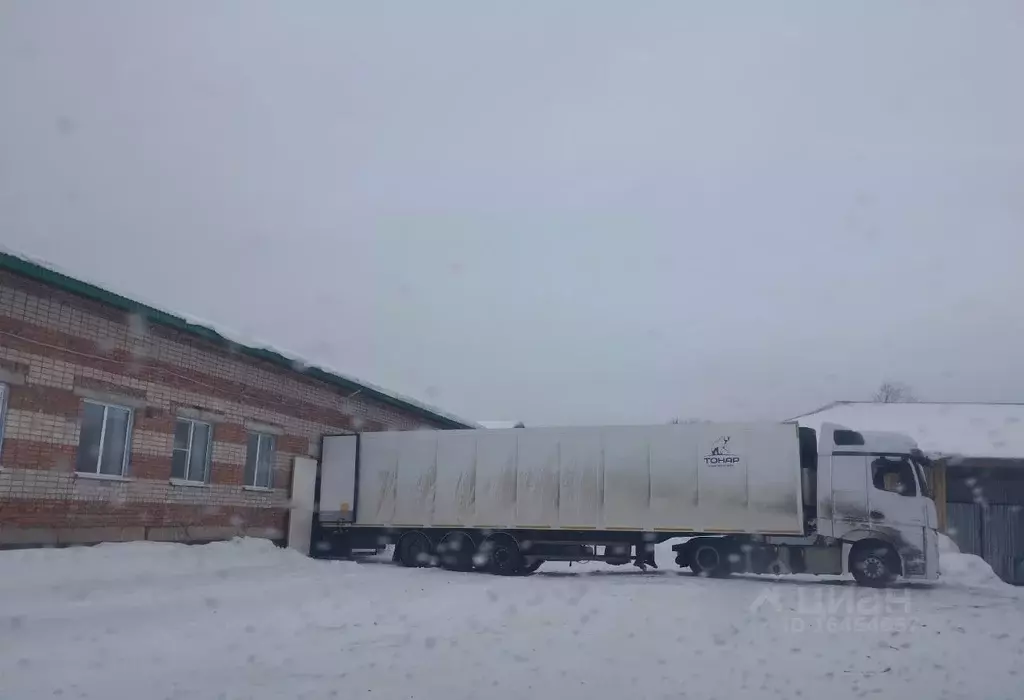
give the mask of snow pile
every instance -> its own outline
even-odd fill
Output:
[[[952,552],[942,552],[940,556],[940,580],[943,584],[963,588],[972,588],[1016,590],[1013,586],[1001,580],[988,563],[981,558],[975,555]]]
[[[293,570],[314,566],[314,561],[294,551],[278,548],[269,540],[253,538],[237,538],[232,540],[200,546],[151,542],[105,543],[90,547],[75,547],[64,549],[29,549],[0,552],[0,592],[23,587],[66,587],[68,581],[78,581],[82,587],[100,586],[107,582],[132,581],[140,585],[170,577],[197,578],[212,576],[226,577],[234,571],[270,567],[287,567]],[[14,571],[24,575],[13,576]]]
[[[136,543],[0,553],[0,645],[3,698],[188,698],[192,700],[276,700],[283,697],[459,700],[545,698],[592,700],[596,697],[678,697],[681,689],[698,698],[827,696],[832,700],[903,696],[911,686],[920,694],[994,698],[1019,698],[1020,640],[1024,610],[1012,596],[941,586],[879,592],[847,583],[749,577],[714,580],[677,572],[671,564],[671,541],[657,546],[662,571],[643,573],[630,566],[549,564],[532,577],[502,577],[428,569],[405,569],[374,559],[362,563],[314,561],[255,539],[200,546]]]
[[[1012,591],[1016,592],[1016,588],[1005,582],[996,574],[988,563],[976,555],[962,553],[955,541],[943,533],[939,533],[940,571],[940,581],[945,585],[963,588],[986,589],[998,589],[1005,592]]]
[[[938,533],[938,546],[940,554],[951,553],[959,554],[961,550],[955,542],[950,537],[943,533]]]

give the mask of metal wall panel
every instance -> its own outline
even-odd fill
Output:
[[[480,430],[471,432],[459,431],[463,439],[475,440],[477,445],[475,511],[474,524],[479,527],[511,527],[515,525],[516,514],[518,437],[516,429],[502,430]]]
[[[606,529],[626,529],[641,530],[645,528],[650,504],[649,436],[645,429],[637,427],[625,427],[607,430],[603,435],[604,477],[603,511],[602,526]]]
[[[360,436],[360,446],[358,468],[358,492],[359,496],[356,515],[356,524],[391,524],[395,522],[396,484],[398,465],[398,442],[389,437],[389,433],[368,433]]]
[[[475,440],[468,440],[459,434],[442,431],[437,434],[437,475],[434,498],[433,523],[439,526],[469,526],[474,522],[476,503],[476,471],[475,466],[477,445]]]
[[[594,528],[599,527],[601,516],[601,475],[603,462],[600,435],[589,431],[565,431],[560,439],[559,474],[558,524],[562,527],[571,529]]]
[[[698,441],[698,471],[697,476],[698,492],[697,519],[711,529],[738,530],[746,527],[748,499],[747,468],[751,459],[745,431],[732,425],[708,426],[702,424]],[[796,442],[796,432],[794,428],[792,441]],[[800,469],[798,459],[795,468]]]
[[[405,439],[398,441],[398,454],[396,487],[395,524],[403,526],[412,525],[430,525],[432,521],[436,476],[437,431],[411,431],[403,434]]]
[[[539,429],[526,431],[518,429],[517,487],[516,502],[516,524],[521,527],[548,527],[557,526],[559,518],[559,499],[560,431],[552,429]]]
[[[803,519],[802,475],[799,469],[794,470],[791,465],[800,463],[799,444],[787,431],[780,431],[772,424],[754,424],[739,432],[746,436],[747,481],[748,503],[743,525],[746,529],[776,532],[798,530],[802,527]]]
[[[990,505],[983,509],[983,534],[984,558],[1004,581],[1012,583],[1024,583],[1024,572],[1020,563],[1024,557],[1024,517],[1019,506],[999,505]]]
[[[651,508],[651,517],[656,527],[667,529],[691,529],[698,514],[698,462],[700,458],[698,449],[700,429],[698,425],[684,424],[672,426],[670,430],[652,432],[650,436]]]
[[[946,510],[948,534],[956,543],[962,552],[981,556],[1003,580],[1011,583],[1024,584],[1024,511],[1017,505],[984,505],[973,503],[949,503]]]
[[[947,534],[957,545],[961,552],[982,556],[981,507],[973,503],[948,503],[946,507],[947,529]]]

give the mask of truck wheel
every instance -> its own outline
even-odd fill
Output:
[[[535,559],[529,563],[523,565],[521,573],[524,575],[528,575],[532,574],[537,571],[544,562],[544,560],[539,559]]]
[[[524,560],[517,543],[514,538],[506,535],[496,535],[485,540],[480,550],[486,557],[486,569],[493,574],[509,576],[517,575],[523,572]]]
[[[730,573],[727,548],[721,543],[710,540],[698,542],[690,549],[687,559],[692,572],[697,575],[707,577],[724,577]]]
[[[849,569],[858,584],[866,587],[881,588],[887,586],[895,579],[898,568],[898,557],[890,545],[876,541],[866,541],[855,544],[850,552]]]
[[[403,566],[411,568],[424,567],[430,565],[431,549],[430,542],[422,532],[411,532],[402,537],[396,549],[396,555],[398,560]]]
[[[447,534],[437,547],[437,553],[442,567],[454,571],[464,572],[473,570],[473,559],[476,548],[470,536],[464,532],[456,531]]]

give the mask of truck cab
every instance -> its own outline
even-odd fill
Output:
[[[818,430],[816,477],[815,529],[819,537],[830,538],[844,543],[844,560],[859,582],[871,583],[898,574],[907,579],[932,580],[938,578],[938,518],[925,468],[928,461],[909,437],[895,433],[854,431],[838,425],[826,423]]]

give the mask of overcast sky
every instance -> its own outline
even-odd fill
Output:
[[[1024,401],[1024,6],[1019,2],[476,2],[6,1],[0,4],[0,244],[52,261],[77,276],[238,331],[466,417],[547,424],[664,422],[671,418],[784,418],[833,400],[867,398],[884,378],[908,382],[923,399]]]

